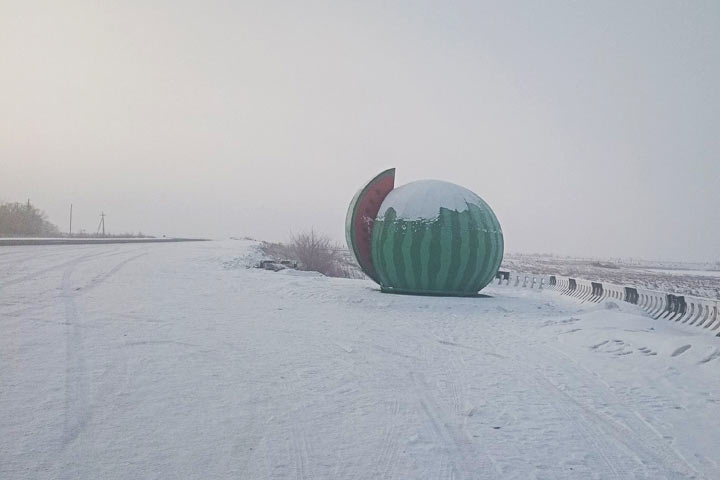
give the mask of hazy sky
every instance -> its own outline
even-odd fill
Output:
[[[273,241],[311,226],[342,240],[346,208],[357,188],[384,168],[397,167],[397,184],[428,177],[460,183],[479,194],[493,207],[503,227],[508,251],[720,261],[720,5],[719,1],[476,2],[149,1],[0,1],[0,201],[31,200],[65,231],[69,203],[75,205],[75,227],[95,231],[102,209],[111,232],[138,231],[155,234],[223,237],[246,234]]]

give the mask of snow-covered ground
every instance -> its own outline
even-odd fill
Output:
[[[720,271],[718,264],[710,263],[709,264],[651,261],[636,261],[616,259],[583,259],[535,254],[505,253],[501,269],[547,275],[560,275],[594,281],[605,282],[683,295],[720,299]]]
[[[703,331],[649,318],[626,304],[582,305],[554,293],[494,286],[487,289],[485,298],[436,298],[382,294],[369,281],[334,279],[295,271],[273,272],[243,268],[257,257],[248,241],[167,244],[0,247],[0,479],[362,479],[366,478],[427,479],[653,479],[720,478],[720,340]]]

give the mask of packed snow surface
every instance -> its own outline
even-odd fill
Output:
[[[0,479],[365,479],[720,479],[720,340],[699,329],[651,319],[624,303],[581,304],[552,292],[493,286],[481,298],[443,298],[381,294],[371,282],[277,273],[244,267],[259,257],[250,241],[163,244],[9,247],[0,248]]]
[[[471,203],[487,209],[486,203],[478,196],[466,188],[449,182],[434,180],[419,180],[393,189],[384,199],[378,213],[378,218],[383,218],[389,208],[393,208],[398,218],[409,220],[429,220],[439,217],[440,207],[460,212],[468,210]]]

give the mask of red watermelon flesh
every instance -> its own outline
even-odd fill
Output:
[[[349,205],[346,220],[346,237],[348,246],[364,273],[378,283],[378,278],[372,261],[371,248],[372,231],[373,225],[383,200],[394,187],[395,169],[391,168],[382,172],[367,183],[364,187],[359,190]]]

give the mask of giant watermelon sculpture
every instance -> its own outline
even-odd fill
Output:
[[[498,220],[491,209],[479,196],[460,186],[447,182],[432,180],[416,181],[394,189],[394,168],[383,172],[371,180],[356,194],[349,206],[346,221],[346,233],[348,244],[362,270],[386,292],[437,295],[472,296],[491,282],[497,272],[503,257],[504,247],[503,235]]]

